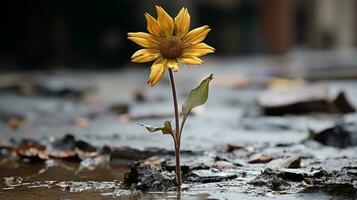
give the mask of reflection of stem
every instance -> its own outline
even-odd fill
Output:
[[[175,124],[176,122],[175,128],[176,128],[174,136],[173,134],[174,139],[175,153],[176,161],[176,177],[177,183],[180,188],[181,184],[181,177],[180,158],[180,131],[179,112],[178,107],[176,90],[174,78],[172,69],[168,69],[170,78],[170,80],[172,91],[174,105],[175,115]]]
[[[180,185],[177,189],[177,195],[176,200],[181,200],[181,187]]]

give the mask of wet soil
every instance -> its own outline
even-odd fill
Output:
[[[145,179],[145,174],[152,173],[173,180],[174,161],[171,138],[158,134],[148,133],[136,123],[161,124],[163,120],[172,119],[172,108],[169,83],[165,78],[156,88],[145,87],[146,73],[137,69],[109,72],[88,72],[20,73],[21,80],[34,81],[32,90],[20,85],[0,88],[0,145],[7,147],[0,150],[0,199],[262,199],[355,199],[357,184],[356,172],[357,166],[356,128],[357,114],[353,112],[315,112],[281,115],[267,116],[256,101],[267,89],[267,83],[261,83],[279,72],[271,68],[261,68],[259,64],[246,62],[250,69],[237,67],[236,62],[228,62],[223,69],[214,65],[198,70],[184,70],[176,76],[181,103],[188,90],[197,84],[200,78],[213,72],[218,82],[213,81],[208,102],[205,106],[199,107],[189,119],[183,136],[182,169],[184,173],[184,184],[180,193],[176,192],[175,184],[166,184],[164,189],[152,179]],[[65,159],[49,155],[34,162],[27,160],[17,152],[9,151],[8,146],[16,147],[22,139],[31,139],[40,143],[46,147],[46,151],[68,151],[77,153],[77,159]],[[327,87],[334,97],[343,90],[349,106],[357,107],[357,80],[316,80],[312,84],[317,87]],[[145,189],[138,187],[138,183],[125,185],[124,174],[130,170],[129,164],[136,162],[148,164],[153,166],[139,168],[147,170],[141,177],[146,181]],[[250,77],[249,83],[237,89],[236,82],[220,82],[234,75]],[[264,70],[272,70],[265,75]]]

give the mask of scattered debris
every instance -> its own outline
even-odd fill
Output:
[[[334,99],[333,104],[334,105],[335,105],[340,112],[341,113],[349,113],[356,112],[356,110],[348,100],[344,92],[340,92],[336,98]]]
[[[237,167],[237,166],[230,162],[226,161],[217,161],[213,164],[212,168],[213,166],[214,168],[222,170],[222,169],[233,168]]]
[[[42,96],[49,97],[62,98],[73,99],[77,100],[78,99],[82,99],[85,95],[87,93],[93,89],[89,88],[75,88],[71,87],[71,88],[64,87],[60,87],[56,88],[47,86],[48,85],[40,84],[34,84],[32,90],[32,95]]]
[[[215,169],[210,169],[206,170],[193,170],[189,176],[188,180],[192,182],[199,182],[203,183],[218,182],[225,181],[234,179],[238,177],[239,176],[235,173],[222,172],[222,171]]]
[[[355,108],[350,104],[345,95],[344,92],[340,92],[333,101],[329,96],[326,88],[312,87],[297,87],[299,88],[294,88],[282,90],[270,90],[264,93],[258,98],[258,102],[262,109],[265,115],[269,115],[276,116],[288,114],[303,114],[316,112],[321,113],[348,113],[355,112]]]
[[[285,191],[290,189],[291,185],[292,184],[290,184],[282,178],[278,177],[276,173],[273,171],[269,169],[265,169],[261,174],[256,177],[251,181],[248,183],[255,186],[266,187],[273,191]]]
[[[99,156],[100,154],[96,148],[90,144],[81,140],[76,140],[74,136],[70,134],[66,134],[63,138],[57,140],[52,143],[51,150],[47,152],[51,157],[60,159],[64,159],[68,161],[77,162],[79,162],[88,158],[93,158]]]
[[[277,171],[277,176],[285,180],[289,181],[300,182],[305,180],[305,177],[307,177],[307,174],[304,169],[281,169]],[[309,181],[304,181],[307,182]]]
[[[134,162],[136,163],[129,164],[129,171],[124,174],[124,185],[129,188],[134,188],[145,191],[150,190],[155,190],[162,191],[167,190],[175,186],[174,175],[172,174],[167,174],[161,173],[156,169],[152,168],[148,165],[146,165],[140,162]]]
[[[345,148],[349,146],[356,146],[357,144],[357,125],[353,124],[352,125],[344,124],[340,125],[338,124],[333,127],[329,128],[328,128],[317,133],[311,129],[309,130],[310,134],[309,139],[312,139],[324,145],[332,146],[340,148]]]
[[[49,84],[45,82],[41,82],[35,79],[24,74],[10,74],[6,75],[2,75],[0,83],[0,91],[12,92],[18,94],[23,95],[40,96],[60,98],[81,99],[88,92],[92,90],[92,88],[80,88],[56,86]]]
[[[299,168],[300,166],[301,158],[297,156],[287,155],[282,158],[276,159],[269,162],[265,167],[271,169],[288,168]]]
[[[15,152],[18,157],[22,160],[26,162],[42,162],[51,158],[63,159],[69,161],[79,162],[87,158],[93,158],[99,156],[100,154],[95,147],[86,142],[79,140],[75,140],[74,135],[67,134],[65,137],[60,139],[53,142],[52,145],[46,146],[34,140],[26,139],[22,140],[19,144],[15,146],[7,145],[1,145],[0,148],[6,150],[10,152]]]
[[[258,154],[254,154],[250,156],[248,161],[247,162],[251,164],[262,163],[266,163],[270,162],[273,158],[270,156],[264,153],[256,153]]]
[[[16,152],[17,154],[23,161],[28,162],[37,162],[46,160],[49,158],[48,154],[46,150],[46,146],[36,141],[27,139],[28,140],[23,140],[16,148]]]

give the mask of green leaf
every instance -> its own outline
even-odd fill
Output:
[[[173,134],[173,130],[171,124],[171,122],[169,121],[165,121],[163,127],[155,127],[153,126],[140,123],[138,123],[139,125],[144,127],[150,132],[155,132],[160,131],[164,134]]]
[[[211,75],[202,81],[198,87],[190,91],[190,92],[186,98],[185,102],[182,107],[182,110],[184,118],[185,118],[189,115],[193,108],[194,108],[203,104],[207,101],[208,97],[209,86],[209,82],[213,79],[213,74],[211,74]]]

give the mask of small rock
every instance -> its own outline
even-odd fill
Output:
[[[305,176],[307,176],[305,172],[303,170],[297,169],[282,169],[277,172],[277,176],[285,180],[297,182],[300,182],[304,180]]]
[[[356,146],[357,144],[357,125],[355,124],[338,124],[333,127],[329,128],[328,128],[317,133],[313,130],[309,130],[310,134],[309,139],[312,139],[324,145],[336,147],[341,148],[345,148],[349,146]]]
[[[355,112],[356,110],[351,104],[348,100],[344,92],[340,92],[336,98],[334,99],[333,103],[341,113],[348,113]]]
[[[256,186],[263,187],[267,187],[272,190],[275,191],[282,191],[290,189],[291,185],[286,181],[278,176],[276,172],[270,169],[265,169],[261,174],[256,177],[251,181],[248,183]]]
[[[170,188],[175,186],[175,178],[164,174],[157,170],[152,168],[148,165],[146,165],[140,162],[136,162],[136,163],[129,164],[129,171],[124,174],[124,185],[129,188],[133,188],[146,191],[149,190],[158,190],[160,191],[167,190]]]

